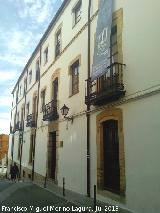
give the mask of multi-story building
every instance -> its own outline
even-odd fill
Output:
[[[97,185],[97,196],[100,200],[116,204],[135,212],[155,212],[159,209],[160,195],[160,171],[158,166],[160,145],[159,140],[159,130],[160,124],[159,107],[160,103],[159,46],[160,31],[159,26],[159,15],[160,1],[133,0],[127,1],[113,0],[113,8],[110,50],[110,63],[105,74],[93,81],[90,80],[93,61],[97,22],[99,11],[99,0],[65,0],[60,8],[28,61],[13,90],[13,98],[9,154],[10,163],[14,161],[19,164],[22,177],[31,177],[34,181],[43,180],[46,175],[48,179],[53,179],[55,183],[62,187],[62,179],[65,178],[66,188],[93,197],[93,186]]]
[[[0,164],[2,164],[3,159],[6,160],[6,158],[8,151],[9,137],[9,135],[1,134],[0,137]]]

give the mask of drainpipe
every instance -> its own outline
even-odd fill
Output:
[[[36,119],[35,123],[36,123],[35,133],[34,138],[33,153],[32,168],[32,181],[34,181],[34,177],[35,165],[35,152],[36,142],[37,128],[38,114],[39,99],[39,95],[40,83],[40,73],[41,59],[41,44],[40,47],[40,58],[39,62],[40,66],[39,67],[39,73],[38,88],[37,103]]]
[[[89,113],[90,109],[90,103],[88,100],[87,105],[87,114],[86,112],[87,120],[87,196],[90,197],[90,111]],[[90,93],[90,85],[89,81],[90,77],[90,30],[91,32],[90,25],[90,16],[91,4],[91,0],[89,0],[88,11],[88,73],[87,90],[87,97],[89,97]]]

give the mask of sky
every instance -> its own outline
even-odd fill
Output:
[[[0,0],[0,134],[2,133],[9,134],[10,124],[12,97],[11,93],[17,80],[29,58],[34,50],[39,41],[61,4],[62,4],[63,0],[4,0],[6,1]]]

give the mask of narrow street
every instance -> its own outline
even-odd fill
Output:
[[[28,213],[33,212],[31,213],[40,212],[94,212],[93,210],[93,206],[89,199],[87,197],[83,197],[80,195],[79,199],[79,203],[77,203],[74,194],[64,198],[62,196],[58,196],[56,190],[55,191],[55,195],[54,193],[34,184],[30,182],[25,182],[14,183],[7,181],[1,181],[0,184],[0,200],[1,204],[0,208],[0,212],[26,212]],[[114,212],[124,213],[128,211],[109,207],[111,208],[106,211],[106,210],[105,206],[101,206],[98,202],[97,206],[98,206],[100,211],[97,208],[97,212]],[[83,201],[80,200],[82,199]]]

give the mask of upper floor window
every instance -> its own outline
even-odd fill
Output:
[[[17,122],[19,122],[19,111],[17,114]]]
[[[55,51],[55,56],[56,58],[59,54],[60,56],[61,48],[61,30],[60,28],[56,34],[56,38]]]
[[[45,104],[45,98],[46,90],[44,90],[46,89],[42,90],[41,95],[41,110],[43,111]]]
[[[54,101],[57,101],[58,95],[58,78],[55,78],[53,82],[52,83],[52,97]]]
[[[45,65],[48,61],[48,46],[44,51],[44,63]]]
[[[79,92],[79,60],[78,60],[72,64],[71,67],[72,82],[72,95],[73,95]]]
[[[24,95],[27,90],[27,78],[25,78],[24,83]]]
[[[36,94],[33,98],[33,105],[32,112],[35,116],[37,113],[37,96]]]
[[[32,79],[32,70],[30,70],[29,75],[29,85],[31,83]]]
[[[16,96],[16,104],[18,101],[18,91],[17,89]]]
[[[23,123],[24,119],[24,115],[25,117],[24,112],[25,112],[24,105],[21,109],[21,123]]]
[[[30,115],[29,114],[29,107],[30,105],[28,101],[27,105],[26,116]]]
[[[36,81],[38,81],[40,77],[40,68],[39,59],[36,63]]]
[[[82,0],[79,0],[75,7],[74,7],[72,11],[73,13],[73,26],[77,24],[80,20],[81,18],[81,14]]]
[[[21,85],[19,90],[21,90],[19,92],[21,97],[21,93],[22,87]]]

